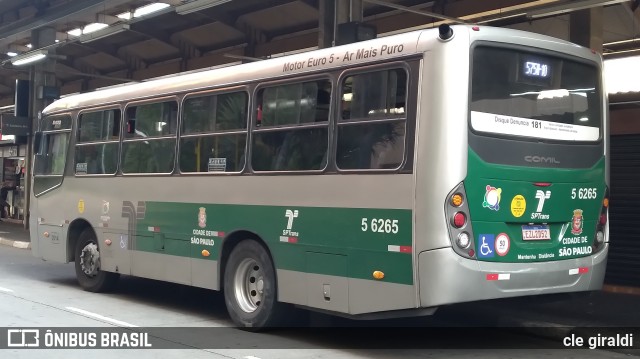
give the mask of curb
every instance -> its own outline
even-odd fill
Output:
[[[17,241],[0,238],[0,245],[4,245],[11,246],[16,248],[25,249],[31,249],[31,243],[29,242]]]
[[[19,224],[21,225],[25,223],[23,222],[25,221],[16,219],[8,218],[4,218],[3,217],[2,222],[14,224]]]

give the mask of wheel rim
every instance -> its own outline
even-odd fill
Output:
[[[94,243],[87,243],[83,248],[80,255],[80,265],[81,269],[85,275],[89,277],[93,277],[97,275],[99,271],[100,263],[100,256],[97,245]]]
[[[245,258],[239,265],[234,277],[234,288],[236,301],[241,309],[246,312],[249,313],[256,311],[262,302],[264,287],[264,272],[262,267],[256,260],[249,258]]]

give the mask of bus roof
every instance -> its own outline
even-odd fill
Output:
[[[185,92],[190,92],[218,87],[228,87],[266,78],[273,79],[293,74],[311,73],[361,63],[374,62],[413,55],[430,49],[429,43],[436,40],[437,29],[415,31],[351,44],[344,45],[239,65],[182,74],[136,83],[95,90],[90,92],[66,96],[52,103],[43,110],[43,114],[56,113],[117,103]],[[472,36],[477,39],[489,38],[495,40],[509,42],[516,41],[538,41],[543,40],[564,50],[582,48],[568,42],[543,35],[535,34],[517,30],[486,27],[482,27],[482,31]],[[470,32],[472,26],[456,25],[454,31]],[[585,56],[586,51],[582,50],[577,56]]]

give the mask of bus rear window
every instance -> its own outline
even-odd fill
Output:
[[[599,69],[595,66],[563,58],[510,49],[479,46],[474,49],[473,56],[471,100],[471,126],[477,132],[501,135],[567,141],[596,141],[600,139],[600,130],[602,122]]]

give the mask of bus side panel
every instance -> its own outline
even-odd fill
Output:
[[[413,308],[418,306],[413,272],[412,249],[412,211],[408,209],[412,195],[412,176],[408,174],[390,176],[361,174],[349,176],[300,176],[288,178],[286,187],[282,187],[282,177],[259,176],[245,177],[218,177],[216,186],[206,192],[206,197],[197,191],[182,198],[184,202],[146,201],[130,198],[135,205],[136,220],[132,248],[132,275],[182,283],[189,282],[182,270],[189,269],[191,285],[218,289],[218,261],[225,238],[239,230],[248,231],[263,239],[271,252],[278,276],[279,300],[286,302],[336,311],[355,313]],[[337,197],[311,195],[308,188],[321,188],[341,194]],[[158,178],[157,188],[175,188],[175,178]],[[206,188],[210,180],[205,177],[193,177],[192,188]],[[122,186],[133,187],[138,178],[125,178]],[[372,276],[375,271],[384,272],[384,278],[378,281]],[[330,291],[330,303],[325,302],[325,283]],[[226,189],[236,186],[245,190],[240,194]],[[228,203],[249,201],[265,203],[248,205]],[[217,203],[200,201],[213,198]]]
[[[62,263],[67,263],[68,261],[66,241],[66,234],[63,233],[63,227],[58,225],[44,224],[38,224],[37,236],[34,242],[36,242],[39,249],[40,259]]]
[[[100,242],[104,243],[108,240],[110,240],[112,244],[108,246],[104,245],[100,245],[101,253],[101,269],[106,271],[117,272],[123,274],[131,274],[131,263],[128,236],[126,233],[116,232],[115,229],[101,230],[96,228],[96,233]]]
[[[212,261],[204,259],[192,258],[191,261],[191,285],[198,287],[216,290],[220,290],[218,267],[218,261]]]
[[[415,195],[415,247],[416,254],[429,250],[451,246],[444,208],[449,192],[465,179],[467,172],[467,102],[469,67],[468,51],[469,37],[466,29],[461,28],[450,41],[443,43],[433,38],[426,38],[423,45],[425,50],[419,101],[419,118],[416,136]],[[425,271],[418,267],[418,277]],[[430,291],[434,288],[423,288]]]
[[[396,283],[390,283],[354,278],[350,278],[278,269],[278,297],[279,301],[332,311],[346,313],[355,315],[359,314],[415,308],[415,286]]]
[[[344,255],[327,254],[323,253],[305,252],[306,271],[307,305],[317,308],[341,312],[349,312],[349,284],[347,276],[347,269],[348,257]],[[326,266],[330,266],[338,276],[332,276],[317,274],[313,273],[322,271]]]
[[[416,292],[415,285],[408,285],[396,283],[382,283],[374,281],[349,278],[349,285],[350,295],[349,299],[350,305],[350,314],[361,314],[375,312],[397,310],[416,308],[415,298]]]
[[[190,258],[171,255],[165,255],[142,251],[134,251],[132,255],[132,275],[147,278],[189,285],[191,284],[191,264]]]
[[[40,241],[36,239],[39,233],[38,222],[37,216],[32,215],[28,217],[29,219],[29,227],[31,247],[31,251],[33,256],[37,258],[41,258],[42,254],[40,247]],[[30,208],[30,213],[40,213],[38,210],[38,202],[33,194],[33,191],[31,191]]]
[[[54,190],[39,197],[37,202],[39,211],[36,213],[45,213],[50,214],[46,217],[35,218],[36,224],[32,233],[31,239],[34,247],[38,247],[37,256],[45,260],[62,263],[66,263],[69,261],[67,245],[67,226],[65,226],[65,213],[69,213],[62,195],[64,191]]]

